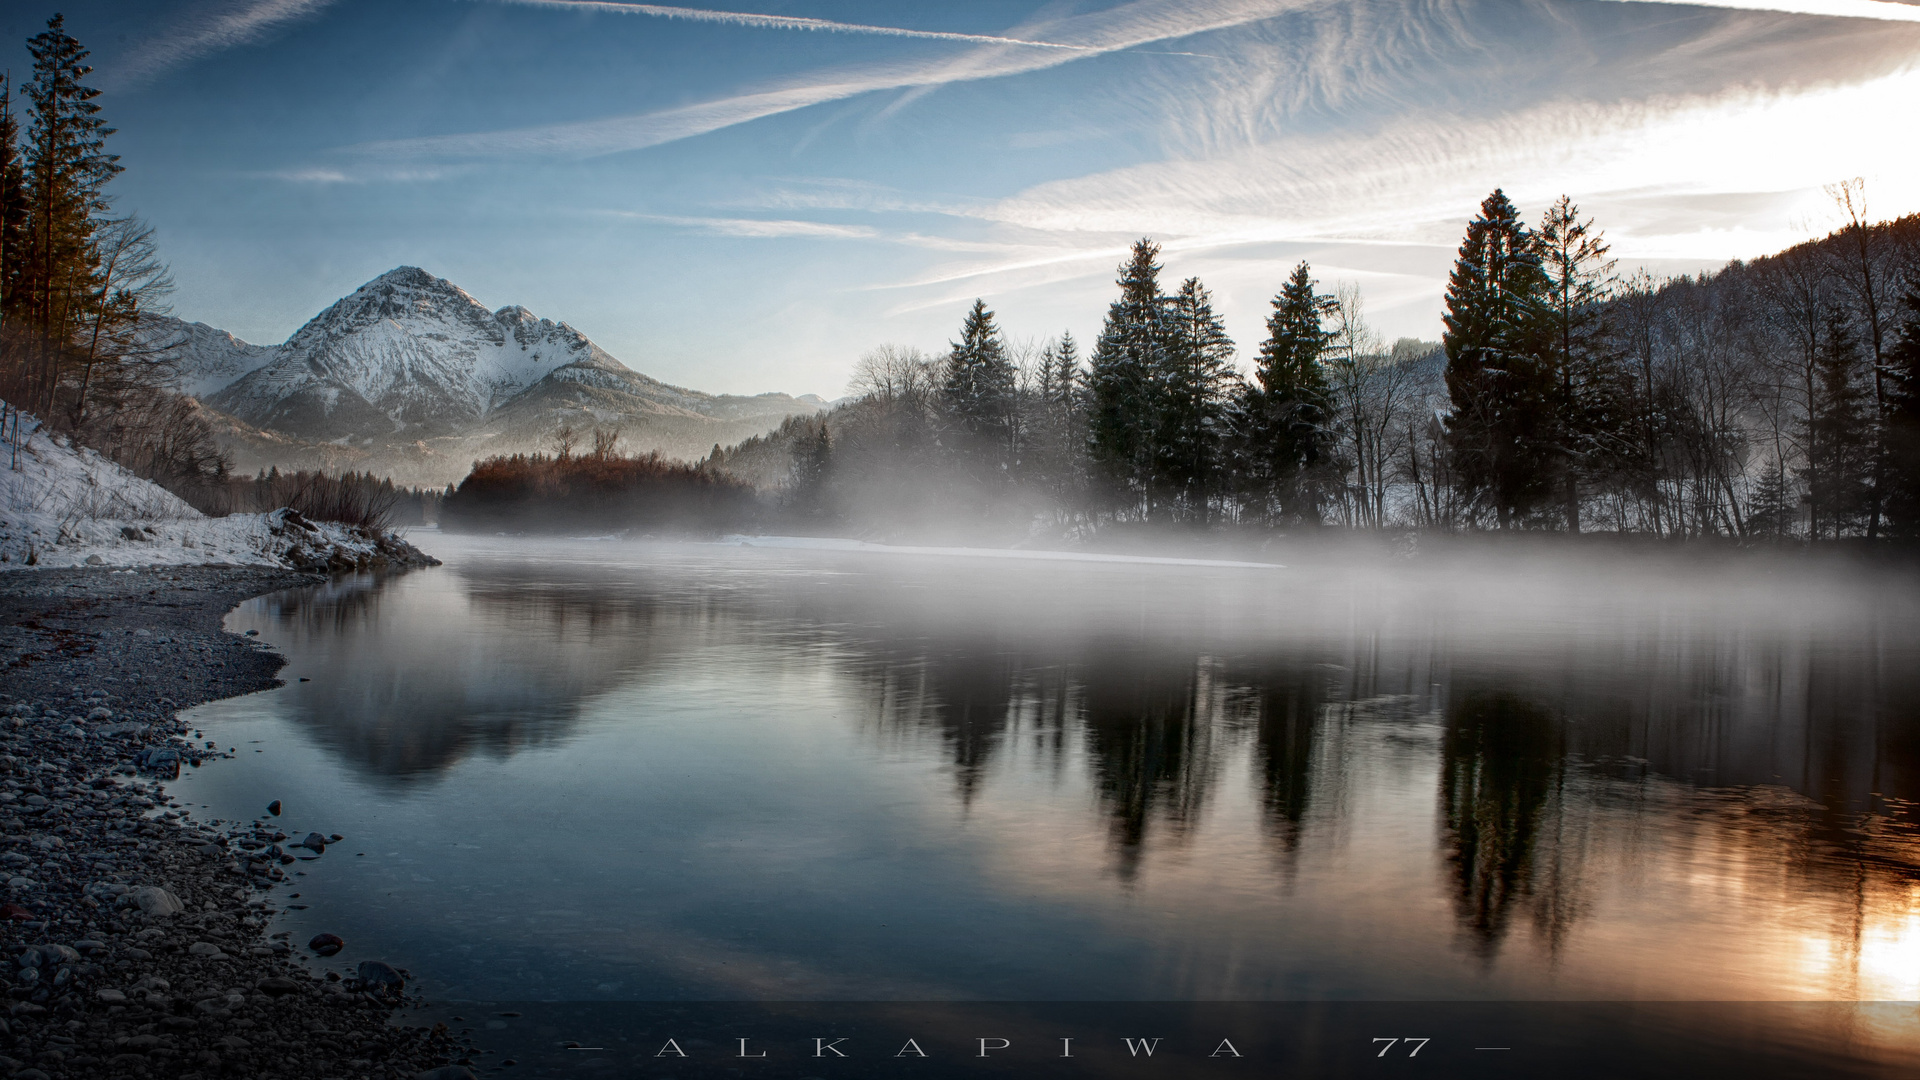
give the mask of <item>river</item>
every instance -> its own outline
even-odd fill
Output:
[[[446,566],[253,599],[228,619],[289,657],[283,688],[198,707],[188,718],[236,758],[190,772],[172,790],[204,816],[253,819],[279,799],[286,830],[345,834],[280,893],[297,940],[323,929],[412,972],[419,991],[453,1002],[1193,1002],[1270,1003],[1842,1002],[1802,1025],[1803,1045],[1899,1069],[1920,1061],[1920,1012],[1854,1003],[1920,1000],[1920,594],[1909,574],[1778,560],[1597,549],[1559,559],[1512,547],[1410,559],[1316,556],[1270,565],[989,557],[844,545],[423,537]]]

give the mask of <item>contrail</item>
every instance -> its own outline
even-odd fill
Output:
[[[502,2],[540,7],[589,10],[710,22],[765,29],[791,29],[862,34],[1077,51],[1099,51],[1087,46],[989,35],[917,30],[895,27],[850,23],[804,17],[783,16],[605,0],[502,0]]]
[[[1625,0],[1636,3],[1667,3],[1679,6],[1697,6],[1846,18],[1855,18],[1888,21],[1920,22],[1920,5],[1901,3],[1894,0]]]
[[[215,52],[256,41],[286,22],[316,14],[332,5],[336,0],[250,0],[228,5],[225,11],[173,29],[140,45],[118,65],[119,70],[108,77],[108,81],[122,85],[134,85],[175,66]]]

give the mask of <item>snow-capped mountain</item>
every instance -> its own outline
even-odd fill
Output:
[[[417,267],[400,267],[374,279],[320,313],[279,346],[253,346],[214,328],[169,318],[151,319],[147,332],[153,341],[172,343],[181,389],[268,439],[252,438],[239,465],[288,455],[287,442],[348,448],[383,461],[395,450],[446,457],[428,472],[458,480],[475,454],[542,448],[559,428],[621,427],[626,448],[689,456],[769,429],[789,414],[816,412],[824,403],[810,395],[715,396],[668,385],[629,369],[571,326],[540,318],[519,305],[490,310],[460,288]]]
[[[491,311],[455,285],[413,267],[401,267],[376,278],[316,316],[276,350],[275,358],[207,397],[206,403],[253,424],[320,440],[400,434],[443,435],[472,424],[560,369],[578,364],[613,377],[632,373],[570,326],[540,319],[520,306]]]
[[[274,347],[250,344],[226,332],[198,322],[190,323],[171,317],[142,314],[140,324],[142,348],[167,354],[174,361],[176,386],[185,393],[203,399],[272,361],[278,354]]]

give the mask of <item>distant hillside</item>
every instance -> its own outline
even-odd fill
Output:
[[[731,443],[771,429],[788,416],[814,414],[826,403],[810,395],[717,396],[671,386],[631,370],[568,325],[538,318],[522,306],[490,311],[461,289],[416,267],[400,267],[372,280],[310,320],[282,345],[254,346],[212,327],[163,316],[145,318],[146,338],[173,358],[179,388],[202,401],[240,471],[269,467],[372,470],[404,484],[437,485],[460,480],[478,457],[549,448],[563,429],[572,428],[586,441],[595,428],[620,428],[623,449],[697,460],[718,443]]]

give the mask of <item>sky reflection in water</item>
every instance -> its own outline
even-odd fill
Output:
[[[1035,563],[722,547],[433,537],[446,568],[258,599],[231,617],[290,656],[286,688],[202,707],[194,719],[239,758],[191,773],[175,790],[213,815],[250,817],[282,798],[286,827],[348,834],[299,880],[295,931],[326,930],[422,974],[429,995],[507,999],[1920,999],[1920,626],[1912,583],[1752,564],[1636,570],[1624,556],[1556,566],[1511,553],[1428,564],[1297,564],[1275,571]]]

